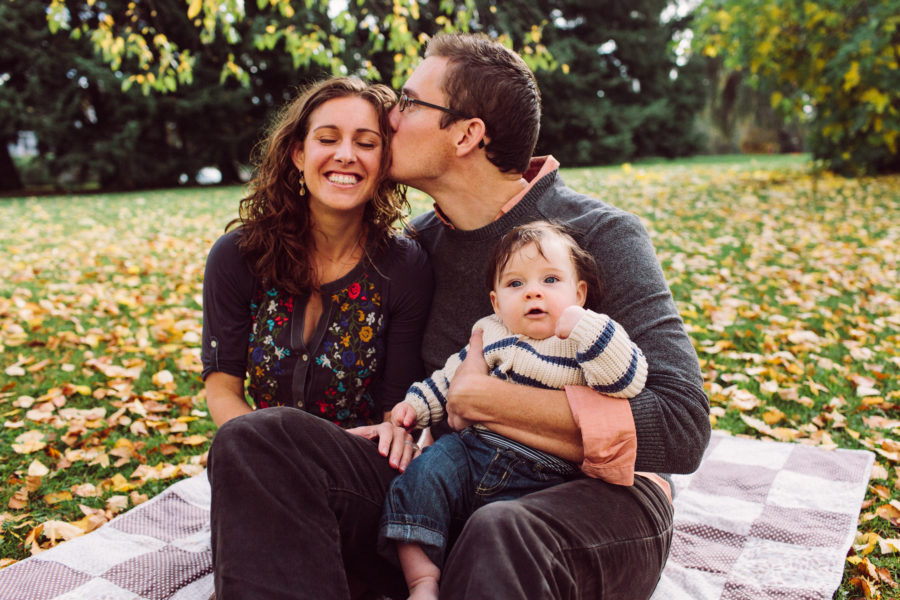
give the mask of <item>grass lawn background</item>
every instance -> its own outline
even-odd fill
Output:
[[[706,158],[562,171],[569,186],[638,214],[649,229],[677,303],[698,352],[712,406],[712,426],[738,434],[833,447],[868,448],[878,455],[860,519],[859,532],[836,598],[897,598],[900,573],[900,388],[898,255],[900,250],[900,176],[847,180],[824,173],[811,176],[806,156]],[[92,529],[179,479],[200,472],[215,429],[207,414],[199,373],[202,274],[207,250],[236,213],[241,187],[216,187],[113,194],[0,199],[0,421],[2,566]],[[410,191],[413,215],[431,208],[426,196]]]

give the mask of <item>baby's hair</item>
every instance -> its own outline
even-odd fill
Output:
[[[552,237],[560,238],[569,248],[570,257],[575,267],[577,278],[587,283],[589,303],[600,290],[597,264],[594,258],[577,243],[570,229],[561,224],[547,221],[536,221],[520,225],[507,232],[495,246],[490,256],[486,276],[486,283],[489,291],[493,290],[497,281],[514,253],[531,243],[537,247],[539,253],[543,256],[542,241]]]

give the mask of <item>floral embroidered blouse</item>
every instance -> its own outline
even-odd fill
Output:
[[[297,297],[260,283],[251,274],[237,246],[240,228],[223,235],[211,249],[206,266],[203,297],[204,313],[202,350],[203,378],[215,370],[247,379],[247,392],[257,408],[292,405],[345,427],[381,422],[383,413],[403,398],[410,384],[425,375],[420,352],[422,335],[431,302],[432,272],[425,253],[417,243],[406,238],[393,238],[386,249],[369,261],[363,260],[345,276],[321,287],[323,314],[307,346],[304,342],[304,314],[308,297]]]

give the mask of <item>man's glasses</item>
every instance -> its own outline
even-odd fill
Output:
[[[401,94],[399,99],[398,106],[400,112],[404,112],[410,105],[418,105],[439,110],[463,119],[469,119],[470,117],[460,112],[447,107],[442,106],[423,101],[418,99],[412,98],[405,94]]]

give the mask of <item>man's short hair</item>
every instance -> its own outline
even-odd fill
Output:
[[[481,118],[486,126],[486,157],[503,172],[525,173],[539,136],[541,113],[540,93],[534,75],[521,57],[498,42],[480,34],[439,34],[429,41],[425,55],[446,58],[450,64],[442,86],[450,108],[463,114]],[[460,118],[446,113],[441,122],[442,129]]]

